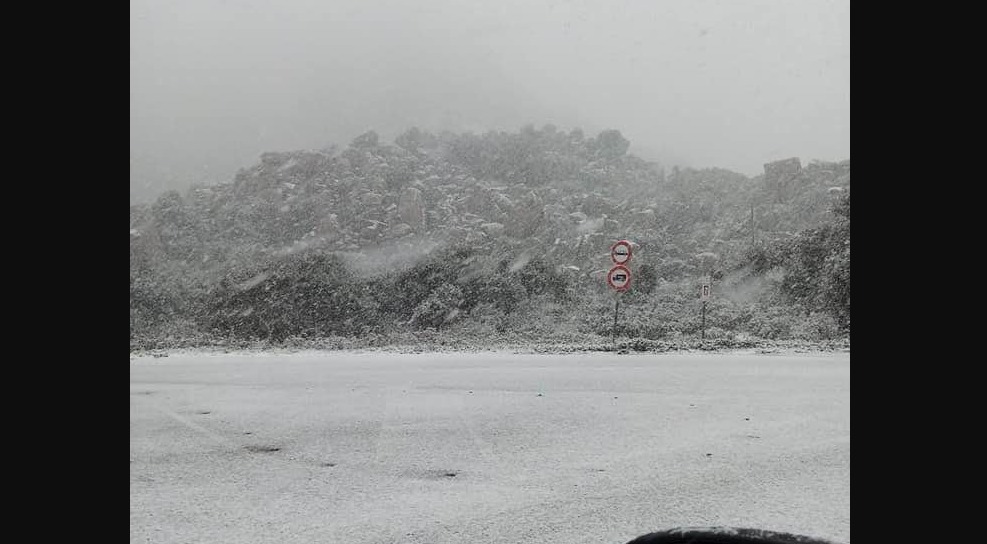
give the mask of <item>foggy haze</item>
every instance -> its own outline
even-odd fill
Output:
[[[457,0],[379,1],[343,0],[175,0],[168,2],[131,0],[130,137],[131,202],[148,201],[167,189],[185,190],[189,184],[230,182],[237,169],[255,163],[262,152],[322,148],[332,144],[344,145],[365,130],[375,129],[385,142],[412,125],[432,131],[516,130],[526,124],[554,124],[565,131],[580,126],[588,135],[613,127],[631,141],[630,153],[671,166],[723,167],[749,175],[759,175],[765,162],[788,157],[839,161],[850,156],[850,0],[755,0],[733,1],[693,0],[501,1]]]

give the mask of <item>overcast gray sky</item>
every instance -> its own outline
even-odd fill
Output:
[[[387,140],[412,125],[431,130],[516,130],[526,123],[583,129],[587,134],[616,127],[632,142],[631,152],[670,165],[729,168],[752,176],[761,173],[763,162],[794,156],[809,159],[842,160],[850,155],[850,0],[131,0],[130,110],[131,114],[131,202],[146,200],[169,188],[183,190],[192,182],[229,182],[237,169],[255,163],[262,152],[320,148],[332,143],[343,144],[370,128]]]

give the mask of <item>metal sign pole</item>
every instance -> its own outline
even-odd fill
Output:
[[[612,340],[614,351],[616,351],[616,333],[618,318],[619,305],[620,295],[619,291],[615,296],[615,304],[614,323],[612,331]]]
[[[705,319],[707,302],[703,300],[702,307],[702,315],[701,336],[701,340],[705,340]]]

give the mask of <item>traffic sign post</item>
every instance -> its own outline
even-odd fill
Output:
[[[616,334],[619,305],[620,295],[618,291],[615,297],[615,307],[614,322],[612,332],[612,342],[615,352],[616,350],[616,340],[615,342]]]
[[[607,274],[607,283],[616,291],[615,298],[615,305],[614,322],[612,332],[612,342],[616,352],[616,335],[619,307],[620,293],[629,289],[631,280],[631,274],[629,269],[622,265],[618,264],[611,268]]]
[[[624,265],[630,261],[632,257],[632,245],[630,241],[626,240],[619,240],[611,246],[610,256],[614,266],[608,272],[606,278],[608,285],[616,291],[615,296],[614,322],[612,332],[612,341],[615,352],[616,350],[616,334],[619,311],[620,294],[629,289],[631,282],[631,271]]]
[[[708,300],[709,300],[711,292],[710,280],[708,277],[704,277],[701,289],[702,311],[701,336],[701,340],[705,340],[705,318]]]
[[[702,307],[702,315],[701,336],[701,340],[704,341],[705,337],[705,322],[706,308],[707,302],[703,300]]]
[[[624,265],[630,261],[632,257],[632,250],[631,243],[626,240],[620,240],[611,247],[611,259],[615,266],[610,269],[607,274],[607,283],[616,291],[615,298],[615,303],[614,322],[612,332],[612,341],[615,352],[616,350],[616,334],[618,319],[620,294],[630,288],[631,279],[631,271]]]

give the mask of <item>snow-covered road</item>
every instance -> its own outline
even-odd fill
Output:
[[[177,354],[130,359],[130,542],[326,543],[623,543],[645,532],[676,526],[722,525],[757,527],[850,541],[850,355],[630,354],[521,355],[508,353],[401,354],[395,353],[313,352],[290,354]]]

